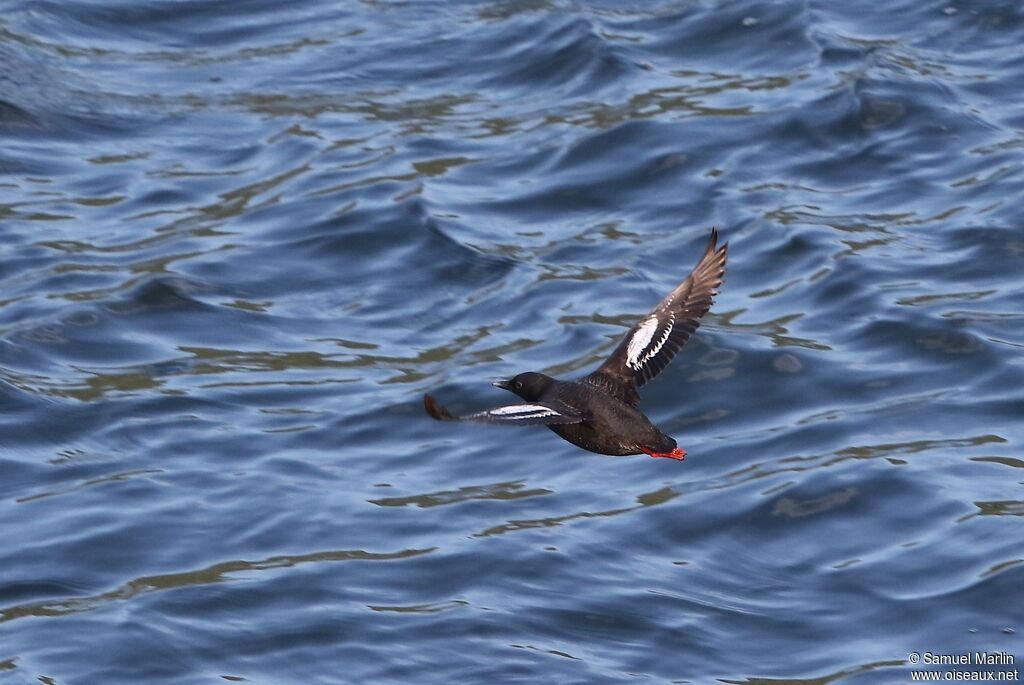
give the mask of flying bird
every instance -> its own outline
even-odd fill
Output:
[[[687,454],[673,438],[661,432],[640,410],[638,389],[651,380],[669,364],[699,326],[700,319],[710,307],[724,276],[728,244],[717,247],[718,233],[712,228],[710,239],[703,255],[692,272],[645,317],[632,327],[608,358],[593,372],[576,380],[562,381],[537,372],[521,373],[510,379],[495,381],[493,385],[518,395],[525,402],[501,406],[462,416],[455,416],[428,394],[424,396],[424,408],[432,418],[443,421],[469,421],[494,424],[545,425],[568,442],[595,453],[617,456],[645,453],[651,456],[682,460]]]

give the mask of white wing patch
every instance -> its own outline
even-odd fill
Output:
[[[632,368],[637,369],[641,363],[641,356],[649,345],[658,327],[659,321],[657,316],[651,316],[642,323],[630,340],[627,350],[627,365]]]
[[[520,419],[543,418],[551,416],[561,416],[560,413],[548,407],[541,405],[535,405],[526,404],[522,405],[514,405],[496,408],[486,412],[492,415],[510,419]]]
[[[652,315],[642,323],[630,340],[627,350],[627,366],[633,369],[638,370],[648,361],[658,354],[668,340],[674,326],[675,318],[673,312],[668,312],[668,321],[660,321],[657,315]],[[663,334],[655,341],[653,337],[662,323],[665,327]]]

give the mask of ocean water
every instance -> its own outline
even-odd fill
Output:
[[[1004,0],[577,2],[356,2],[1,0],[0,13],[0,684],[159,683],[905,683],[917,669],[1024,671],[1024,6]],[[673,365],[643,390],[643,409],[690,453],[685,461],[587,454],[545,430],[434,423],[421,410],[424,391],[465,412],[508,401],[489,381],[529,369],[570,377],[595,367],[629,326],[689,272],[715,225],[731,246],[726,280],[711,313]],[[1015,665],[915,666],[914,655],[1005,654]]]

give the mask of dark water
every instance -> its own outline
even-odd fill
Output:
[[[1017,1],[681,2],[347,2],[0,1],[0,683],[910,683],[909,653],[1007,652],[1024,668],[1024,9]],[[690,452],[686,462],[588,455],[545,431],[436,424],[421,412],[421,393],[430,390],[463,412],[509,399],[487,381],[529,368],[569,375],[586,370],[691,267],[714,224],[731,243],[730,271],[714,310],[676,363],[644,392],[644,408]]]

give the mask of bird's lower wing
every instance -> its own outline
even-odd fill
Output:
[[[686,279],[662,300],[658,306],[631,329],[609,357],[592,375],[592,383],[619,384],[629,396],[636,397],[635,389],[653,378],[669,364],[699,325],[699,320],[709,309],[724,275],[728,244],[717,247],[717,231],[713,229],[705,252],[696,266]]]
[[[453,415],[430,395],[424,395],[424,407],[427,413],[436,420],[447,421],[467,421],[492,424],[543,425],[578,423],[584,418],[567,406],[557,402],[536,402],[501,406],[475,413],[462,416]]]

